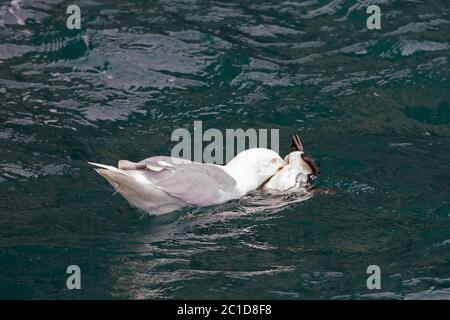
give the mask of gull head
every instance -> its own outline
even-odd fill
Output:
[[[253,148],[241,152],[224,167],[225,171],[235,179],[237,183],[237,187],[242,195],[258,188],[269,179],[283,169],[285,162],[275,151],[263,148]]]

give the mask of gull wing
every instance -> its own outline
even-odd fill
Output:
[[[119,168],[125,170],[137,170],[155,185],[159,189],[192,205],[201,206],[205,206],[219,203],[233,198],[237,196],[237,192],[236,188],[237,182],[221,168],[217,165],[192,162],[188,160],[163,156],[150,157],[138,163],[121,160],[119,163]]]
[[[189,160],[184,159],[165,156],[153,156],[155,157],[150,157],[141,161],[137,163],[132,162],[127,160],[120,160],[118,164],[118,168],[126,170],[135,170],[148,168],[149,170],[160,171],[164,169],[169,169],[184,164],[190,164],[195,163]]]

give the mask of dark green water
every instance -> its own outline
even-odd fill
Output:
[[[381,1],[382,30],[367,30],[365,4],[354,1],[252,1],[235,3],[204,1],[77,1],[82,14],[82,31],[66,30],[66,9],[73,1],[22,1],[14,8],[10,1],[0,1],[0,298],[50,299],[157,298],[266,298],[271,299],[450,298],[450,36],[449,1]],[[279,209],[253,212],[252,207],[238,201],[211,208],[185,210],[158,217],[141,216],[87,165],[87,161],[115,164],[119,159],[140,160],[152,155],[168,155],[175,144],[169,140],[174,128],[192,128],[193,120],[202,120],[204,128],[280,128],[280,153],[289,152],[289,132],[299,132],[306,148],[322,166],[317,186],[337,189],[336,196],[323,195]],[[81,266],[83,289],[70,291],[66,287],[66,267],[72,264]],[[381,266],[381,290],[366,289],[366,268],[373,264]]]

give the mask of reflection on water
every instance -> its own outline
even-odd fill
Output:
[[[296,2],[292,1],[211,2],[205,1],[78,1],[82,15],[81,31],[66,30],[66,8],[72,2],[61,0],[0,0],[0,8],[0,256],[0,298],[245,298],[410,299],[449,298],[450,178],[448,163],[450,158],[449,31],[450,21],[447,1],[403,2],[392,0],[380,2],[382,13],[382,30],[366,30],[365,2],[333,0]],[[335,195],[268,197],[256,193],[220,206],[186,209],[159,217],[141,216],[92,171],[87,162],[115,163],[118,159],[140,160],[151,155],[170,154],[172,130],[181,127],[191,128],[193,120],[202,120],[204,128],[279,128],[281,156],[289,152],[289,133],[297,132],[323,171],[315,185],[338,190]],[[83,290],[75,292],[65,290],[66,267],[77,263],[82,269]],[[366,289],[367,265],[378,264],[382,272],[382,290],[375,292]]]

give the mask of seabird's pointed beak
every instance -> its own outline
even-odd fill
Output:
[[[298,151],[303,151],[303,146],[298,135],[296,134],[291,134],[292,139],[292,143],[291,146],[293,150]]]

